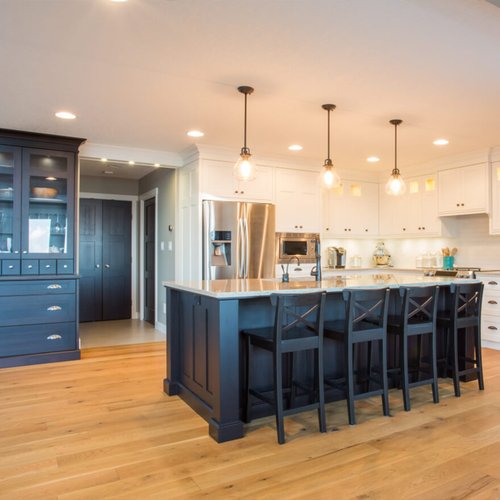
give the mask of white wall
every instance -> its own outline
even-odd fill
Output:
[[[416,257],[427,252],[440,254],[441,247],[458,247],[458,252],[455,258],[455,266],[463,266],[480,267],[484,269],[500,269],[500,236],[489,236],[488,231],[489,220],[487,215],[469,215],[467,216],[447,217],[443,218],[443,234],[447,234],[447,237],[427,238],[395,239],[381,239],[391,255],[392,262],[395,267],[412,268],[416,266]],[[362,259],[362,267],[368,267],[372,265],[371,259],[378,239],[371,240],[357,239],[322,239],[322,254],[324,266],[327,263],[327,246],[341,246],[347,248],[347,265],[354,255],[360,255]]]

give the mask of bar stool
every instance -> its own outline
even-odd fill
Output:
[[[314,409],[318,410],[319,427],[321,432],[326,432],[326,423],[324,399],[323,370],[323,315],[326,293],[284,294],[272,294],[270,298],[275,310],[274,327],[242,330],[245,342],[246,378],[245,376],[244,414],[247,422],[251,420],[251,397],[253,396],[271,405],[275,410],[278,440],[279,444],[285,443],[284,416]],[[252,387],[253,364],[252,355],[254,346],[272,352],[273,366],[273,391],[258,391]],[[295,379],[294,368],[294,357],[300,351],[314,351],[314,380],[311,387]],[[308,394],[308,404],[296,407],[294,405],[298,387]],[[283,368],[288,368],[287,387],[283,384]],[[284,394],[288,395],[288,406],[284,408]],[[283,354],[289,358],[287,364],[283,366]],[[265,393],[274,392],[271,396]]]
[[[325,337],[343,343],[344,349],[344,377],[337,379],[325,378],[325,384],[330,386],[343,388],[347,399],[349,424],[354,425],[356,422],[354,401],[381,394],[384,415],[389,416],[386,343],[387,337],[387,320],[389,289],[354,289],[343,291],[343,297],[345,308],[345,320],[325,321],[324,332]],[[367,384],[365,392],[355,393],[354,388],[354,382],[357,372],[354,365],[354,346],[366,343],[368,347]],[[379,363],[378,372],[372,371],[371,360],[371,347],[373,342],[378,342]],[[376,382],[379,387],[370,391],[370,382]],[[371,374],[376,373],[377,377]]]
[[[401,298],[401,314],[388,317],[388,334],[399,337],[399,367],[388,371],[390,375],[396,372],[400,377],[405,411],[410,411],[410,388],[430,384],[432,385],[433,403],[439,403],[436,343],[436,324],[439,288],[435,286],[417,287],[401,287],[399,291]],[[409,341],[411,337],[418,339],[418,365],[416,369],[418,379],[410,382],[410,364]],[[428,369],[424,372],[429,376],[420,379],[421,367],[421,354],[422,338],[425,334],[429,339],[429,354]]]
[[[481,311],[482,297],[484,285],[480,283],[461,283],[450,285],[451,300],[449,310],[438,312],[438,325],[444,328],[446,332],[446,345],[445,354],[446,374],[451,370],[454,386],[455,396],[460,398],[460,376],[472,374],[477,374],[479,389],[484,391],[484,384],[481,347]],[[473,348],[472,357],[467,354],[467,336],[471,330],[473,334]],[[463,332],[463,356],[459,351],[459,332]]]

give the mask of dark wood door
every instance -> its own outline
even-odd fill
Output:
[[[83,322],[102,320],[102,204],[101,200],[88,199],[80,199],[80,217],[79,268],[80,278],[79,282],[80,296],[80,321]]]
[[[155,214],[156,210],[155,203],[155,197],[144,201],[144,320],[154,325],[155,321],[155,249],[156,245],[155,238]]]
[[[126,319],[131,318],[131,203],[126,201],[82,199],[80,203],[80,321],[90,321]]]
[[[131,203],[126,201],[103,200],[103,207],[103,315],[102,320],[121,319],[129,319],[131,315]]]

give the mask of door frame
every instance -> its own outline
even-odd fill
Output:
[[[85,198],[106,200],[127,201],[131,202],[132,219],[131,222],[131,319],[138,319],[137,300],[137,257],[137,231],[138,227],[137,216],[137,204],[139,197],[136,195],[129,195],[111,194],[95,193],[81,192],[78,199]],[[79,251],[79,232],[77,234],[76,250]],[[78,224],[79,222],[79,212],[78,214]]]
[[[144,286],[144,238],[145,234],[144,221],[145,212],[144,205],[145,201],[154,197],[155,203],[155,274],[154,278],[155,296],[155,316],[154,320],[156,329],[163,331],[162,325],[158,321],[158,188],[153,188],[153,189],[139,196],[139,248],[140,246],[139,256],[139,319],[144,321],[144,306],[145,302],[144,297],[145,293]]]

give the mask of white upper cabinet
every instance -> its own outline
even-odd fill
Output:
[[[438,192],[435,174],[406,179],[407,191],[403,196],[391,196],[386,194],[384,185],[380,185],[380,234],[384,236],[441,236],[442,229],[441,222],[438,216]]]
[[[490,234],[500,234],[500,162],[494,162],[491,167],[491,180],[492,204],[490,218]]]
[[[488,171],[487,164],[483,164],[440,171],[438,179],[439,205],[439,216],[481,213],[489,213],[489,208]]]
[[[378,184],[368,182],[344,180],[339,187],[323,191],[323,219],[322,236],[327,237],[347,237],[378,236],[378,206],[379,202],[378,191]]]
[[[233,174],[233,170],[234,164],[226,161],[212,160],[203,160],[201,171],[202,186],[201,191],[205,196],[235,200],[269,202],[273,202],[273,168],[264,166],[257,165],[256,177],[254,180],[241,182],[236,179]]]
[[[276,231],[281,232],[303,232],[307,233],[314,232],[320,232],[320,201],[319,174],[315,172],[278,168],[276,168]]]

